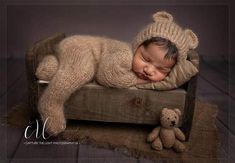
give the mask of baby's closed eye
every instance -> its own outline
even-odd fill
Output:
[[[156,67],[158,70],[164,73],[168,73],[172,70],[170,68],[158,67]]]

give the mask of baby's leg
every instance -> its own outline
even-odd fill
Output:
[[[93,59],[90,55],[83,55],[83,57],[80,57],[78,62],[73,65],[67,64],[60,66],[58,70],[50,82],[48,86],[42,95],[39,100],[38,107],[39,112],[41,116],[41,118],[44,123],[46,122],[46,131],[52,135],[56,135],[61,132],[66,128],[66,122],[63,110],[63,106],[65,102],[70,96],[74,91],[78,89],[93,78],[95,71],[95,67]]]
[[[53,55],[49,55],[45,56],[39,64],[36,70],[35,76],[36,75],[38,79],[49,81],[51,80],[56,73],[56,72],[58,68],[58,63],[57,58]]]

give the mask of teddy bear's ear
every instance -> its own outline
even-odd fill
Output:
[[[155,12],[157,13],[153,14],[153,17],[152,15],[153,19],[155,22],[159,20],[173,21],[173,16],[170,14],[164,11],[158,11],[160,12]]]
[[[176,113],[177,114],[180,116],[181,116],[181,112],[178,108],[174,108],[176,109],[173,109]]]
[[[195,49],[198,45],[199,43],[197,35],[191,30],[189,29],[185,29],[185,33],[188,38],[189,42],[188,42],[190,50],[191,49]]]
[[[162,111],[164,111],[168,110],[168,108],[163,108]]]
[[[162,113],[163,113],[169,109],[167,108],[163,108],[161,112]]]

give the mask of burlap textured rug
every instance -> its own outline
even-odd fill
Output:
[[[152,160],[167,160],[185,162],[217,162],[217,151],[219,144],[217,132],[215,124],[215,120],[218,110],[216,106],[208,103],[196,102],[195,115],[194,113],[193,125],[191,133],[190,140],[185,143],[187,150],[183,153],[176,153],[172,150],[155,151],[151,148],[150,144],[146,143],[146,137],[148,133],[152,130],[152,127],[140,125],[134,125],[106,123],[97,122],[75,121],[68,121],[66,131],[59,135],[60,140],[74,141],[78,141],[82,144],[89,144],[93,146],[116,150],[121,152],[127,155],[138,158],[146,158]],[[26,126],[31,113],[31,110],[24,104],[15,107],[12,112],[8,114],[7,119],[9,125],[16,126]]]

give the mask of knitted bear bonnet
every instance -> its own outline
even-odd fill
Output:
[[[144,27],[136,36],[132,43],[132,50],[134,55],[138,47],[145,41],[154,37],[161,37],[169,40],[177,46],[178,52],[177,62],[172,69],[168,76],[159,82],[154,82],[141,85],[138,85],[135,87],[147,89],[166,90],[177,88],[185,83],[190,80],[190,78],[197,74],[198,72],[197,64],[199,63],[199,60],[195,60],[187,59],[189,50],[194,49],[198,46],[199,41],[197,36],[192,30],[188,29],[184,29],[174,22],[172,15],[164,11],[160,11],[153,14],[153,22]]]
[[[139,32],[132,43],[132,49],[134,54],[136,50],[145,40],[151,39],[153,37],[161,37],[169,40],[176,45],[179,54],[178,59],[181,58],[187,59],[187,53],[189,49],[195,49],[198,45],[198,38],[194,32],[192,30],[188,29],[182,29],[179,25],[174,22],[173,17],[172,15],[164,11],[160,11],[153,14],[153,23],[149,24],[143,29]]]

